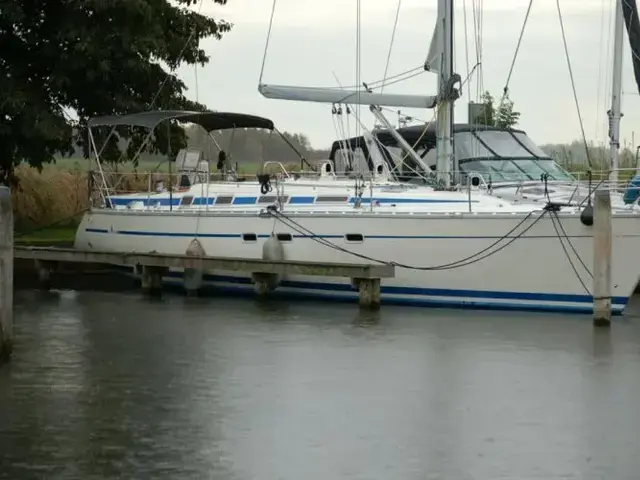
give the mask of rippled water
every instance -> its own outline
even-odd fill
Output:
[[[15,323],[17,350],[11,364],[0,369],[0,479],[96,479],[100,478],[291,479],[640,479],[640,332],[640,320],[615,323],[610,335],[593,332],[589,317],[474,313],[386,307],[378,314],[360,314],[355,306],[308,303],[258,303],[243,300],[170,297],[153,303],[135,294],[18,292]]]

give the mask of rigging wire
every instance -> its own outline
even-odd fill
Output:
[[[398,2],[392,32],[389,48],[387,56],[385,68],[383,78],[383,82],[381,86],[381,93],[383,92],[390,62],[390,59],[395,38],[396,32],[402,0],[398,0]]]
[[[606,55],[604,65],[612,65],[613,61],[613,45],[612,45],[614,34],[613,36],[615,21],[615,11],[614,0],[610,0],[608,12],[608,24],[606,48],[605,49]],[[604,74],[605,81],[604,92],[611,92],[612,89],[613,75]],[[601,123],[602,132],[605,140],[608,136],[608,127],[609,129],[608,121],[605,121],[603,126]],[[604,93],[602,113],[606,112],[606,93]]]
[[[389,80],[400,79],[392,83],[397,83],[404,80],[409,79],[414,77],[416,73],[420,74],[425,73],[424,65],[419,65],[419,66],[412,68],[391,76],[377,80],[364,82],[370,90],[375,90],[391,84]],[[344,86],[338,82],[341,89],[355,89],[362,87],[362,83],[355,85]],[[336,77],[335,71],[332,71],[334,78]],[[327,88],[336,88],[334,87],[324,87]],[[405,77],[407,78],[399,78],[401,77]]]
[[[605,19],[605,6],[606,0],[601,0],[601,20],[600,29],[599,52],[598,75],[596,95],[596,102],[595,137],[597,140],[598,136],[598,131],[600,119],[600,104],[602,91],[601,91],[603,76],[603,57],[605,54],[606,50],[603,50],[604,41]]]
[[[557,11],[560,24],[565,55],[569,72],[573,95],[579,121],[580,128],[589,168],[590,170],[592,166],[588,144],[584,128],[584,125],[580,109],[575,83],[572,66],[567,44],[562,13],[560,5],[560,0],[556,0]]]
[[[533,0],[530,0],[525,16],[524,20],[519,36],[514,54],[511,63],[508,73],[503,92],[499,105],[498,110],[501,108],[508,94],[508,88],[510,81],[521,45],[521,44],[533,3]]]
[[[268,50],[271,34],[273,23],[277,0],[273,0],[269,23],[268,27],[267,36],[265,43],[264,51],[263,56],[259,78],[259,84],[262,84],[262,82],[266,61]]]
[[[482,58],[482,11],[483,7],[482,0],[472,0],[473,25],[474,27],[474,38],[476,58],[476,64],[478,64],[478,74],[476,78],[476,101],[479,102],[482,96],[484,86],[483,85]]]
[[[362,90],[361,81],[361,0],[356,0],[356,73],[355,75],[357,87],[356,92],[357,104],[356,108],[358,116],[360,116],[361,108],[361,88]],[[360,129],[359,125],[356,125],[356,136],[360,137]]]
[[[383,83],[381,87],[376,87],[382,89],[386,86],[387,86],[399,83],[410,79],[416,77],[425,73],[424,69],[422,67],[421,71],[418,71],[411,74],[406,75],[403,77],[392,81],[388,81],[385,83]],[[371,87],[370,86],[367,82],[367,87]]]
[[[470,70],[469,51],[468,29],[467,18],[467,5],[466,0],[463,0],[463,12],[464,32],[465,52],[466,74],[466,79],[465,81],[469,80],[475,68],[475,66],[473,70]],[[471,103],[471,93],[470,89],[467,89],[467,95],[468,103]]]

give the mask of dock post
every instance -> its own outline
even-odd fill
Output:
[[[187,296],[192,297],[198,295],[203,283],[203,271],[199,269],[189,268],[185,268],[183,274],[183,283]],[[205,257],[206,253],[200,241],[195,237],[190,243],[185,254],[192,257]]]
[[[48,291],[51,287],[51,263],[39,260],[34,261],[36,271],[38,278],[38,287],[42,290]]]
[[[141,285],[144,293],[149,296],[156,297],[160,297],[162,293],[162,277],[166,270],[164,267],[148,266],[143,266],[142,268]]]
[[[3,359],[7,359],[11,356],[13,347],[13,256],[13,216],[11,191],[8,187],[0,186],[0,363]]]
[[[363,309],[378,309],[380,306],[380,284],[381,282],[379,278],[361,278],[354,281],[358,288],[359,298],[359,306]]]
[[[606,190],[597,190],[594,195],[594,231],[593,235],[594,257],[593,288],[593,324],[597,327],[610,327],[611,321],[611,305],[612,301],[611,274],[612,248],[612,218],[610,192]]]
[[[254,289],[257,295],[262,298],[266,297],[269,293],[277,288],[278,281],[278,277],[276,274],[266,273],[252,273],[252,280],[254,284]]]

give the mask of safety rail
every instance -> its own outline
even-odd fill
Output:
[[[357,181],[362,202],[356,202],[356,208],[374,208],[374,195],[381,189],[388,189],[394,185],[373,175],[323,177],[316,171],[311,177],[308,172],[287,172],[286,166],[279,162],[265,162],[263,170],[275,170],[279,173],[271,174],[274,191],[273,195],[282,196],[286,195],[286,184],[293,181],[297,186],[312,185],[320,181],[323,188],[339,190],[354,186]],[[157,171],[137,172],[121,172],[113,171],[104,173],[113,187],[102,189],[100,196],[93,196],[91,206],[100,208],[106,204],[106,198],[116,195],[143,194],[139,199],[144,204],[144,208],[153,208],[149,204],[153,194],[171,191],[174,195],[185,192],[187,188],[179,188],[180,172],[161,172]],[[635,169],[621,169],[616,182],[609,180],[610,171],[601,171],[591,172],[591,182],[583,178],[587,177],[583,172],[576,173],[576,180],[572,182],[561,180],[548,180],[544,183],[552,195],[559,194],[570,203],[583,203],[588,195],[597,190],[611,190],[620,195],[626,193],[628,201],[630,191],[640,191],[640,185],[631,184],[631,180],[635,175]],[[540,188],[543,184],[543,180],[494,181],[485,173],[473,171],[452,172],[453,177],[462,180],[457,186],[450,189],[466,193],[469,213],[473,211],[474,195],[483,192],[497,195],[505,200],[522,201],[532,197],[531,187],[536,187],[535,195],[547,195]],[[207,197],[215,191],[215,184],[240,187],[247,182],[258,182],[257,174],[242,174],[233,179],[229,179],[219,172],[209,173],[209,183],[194,184],[201,188],[191,191],[198,192],[199,196]],[[410,177],[418,182],[403,182],[395,183],[395,187],[403,191],[410,190],[421,185],[432,185],[425,182],[423,176]],[[178,209],[187,210],[199,207],[197,205],[180,204]],[[93,177],[97,177],[101,172],[92,172]]]

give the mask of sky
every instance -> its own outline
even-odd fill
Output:
[[[269,0],[230,0],[222,7],[211,0],[202,0],[201,13],[232,22],[235,26],[221,40],[207,39],[200,44],[212,58],[206,67],[181,67],[178,72],[189,88],[187,95],[215,110],[256,114],[271,118],[279,129],[307,135],[315,148],[325,148],[340,137],[331,114],[331,105],[268,99],[261,96],[258,87],[272,5]],[[277,0],[262,81],[268,84],[327,87],[356,84],[356,62],[357,0]],[[519,125],[539,144],[570,142],[582,137],[562,37],[556,0],[534,0],[509,85],[510,97],[522,115]],[[607,142],[607,111],[610,107],[613,39],[613,0],[559,0],[580,109],[587,140]],[[476,63],[472,4],[482,4],[482,58],[481,75],[473,74],[456,105],[456,121],[467,122],[467,101],[477,99],[479,77],[484,90],[499,98],[503,91],[527,9],[529,0],[455,0],[455,68],[464,80],[467,76],[466,51],[471,68]],[[424,64],[435,23],[437,0],[402,0],[387,76],[393,76]],[[383,79],[398,0],[360,0],[360,79],[369,83]],[[630,145],[638,128],[636,144],[640,142],[640,98],[633,74],[627,36],[625,32],[621,141]],[[386,87],[385,92],[432,95],[436,93],[436,75],[426,72],[411,79]],[[433,119],[434,110],[403,109],[403,113],[427,121]],[[374,125],[367,106],[362,106],[360,118],[367,129]],[[386,117],[394,124],[397,120],[397,115],[391,112]],[[357,134],[352,118],[348,134]],[[467,33],[465,42],[465,10],[467,19]]]

